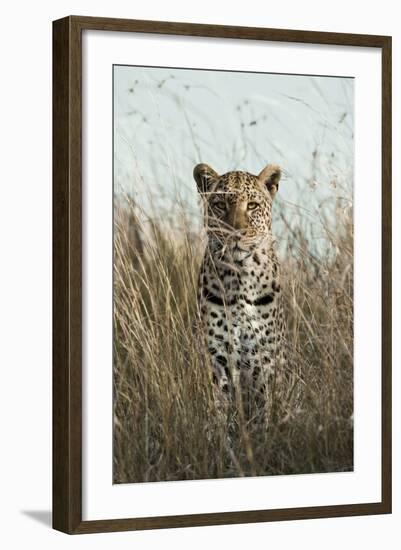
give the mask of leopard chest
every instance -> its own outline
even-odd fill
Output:
[[[234,368],[238,371],[273,367],[275,354],[281,341],[282,317],[280,294],[276,261],[258,263],[250,257],[250,261],[237,264],[234,269],[221,268],[207,271],[208,264],[204,265],[200,281],[200,297],[201,315],[206,333],[208,349],[217,370]]]

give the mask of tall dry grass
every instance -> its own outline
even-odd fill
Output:
[[[331,205],[331,215],[322,215],[316,222],[320,235],[313,237],[301,223],[295,225],[284,208],[281,215],[281,235],[277,236],[281,250],[282,280],[288,329],[288,346],[290,351],[287,376],[275,386],[269,418],[255,423],[234,406],[223,416],[215,397],[208,360],[197,323],[196,298],[198,268],[202,257],[202,237],[184,221],[179,229],[167,220],[149,219],[146,224],[131,199],[119,196],[116,200],[114,254],[114,483],[345,471],[353,469],[353,235],[352,212],[343,208],[340,200]],[[325,243],[316,248],[317,237]]]

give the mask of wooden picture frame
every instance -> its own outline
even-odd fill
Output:
[[[71,534],[260,522],[391,513],[391,37],[381,36],[211,25],[71,16],[53,22],[53,528]],[[382,67],[382,365],[382,496],[379,502],[298,508],[228,512],[156,517],[139,517],[126,519],[82,520],[82,225],[82,86],[82,34],[83,30],[123,31],[129,33],[151,33],[171,35],[274,41],[307,44],[354,46],[381,49]]]

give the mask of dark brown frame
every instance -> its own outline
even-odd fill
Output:
[[[53,22],[53,528],[71,534],[274,521],[391,513],[391,227],[391,37],[381,36],[242,27],[71,16]],[[82,310],[81,239],[82,225],[81,202],[81,132],[82,116],[81,107],[82,33],[84,29],[192,36],[230,38],[380,48],[382,53],[382,497],[380,502],[285,509],[245,511],[160,517],[82,521],[82,388],[81,384],[82,366]]]

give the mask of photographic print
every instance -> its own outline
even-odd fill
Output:
[[[353,185],[354,163],[354,78],[342,77],[113,65],[114,278],[113,283],[113,483],[133,483],[353,471]]]
[[[72,16],[53,21],[53,528],[70,534],[294,520],[391,513],[391,36]]]

